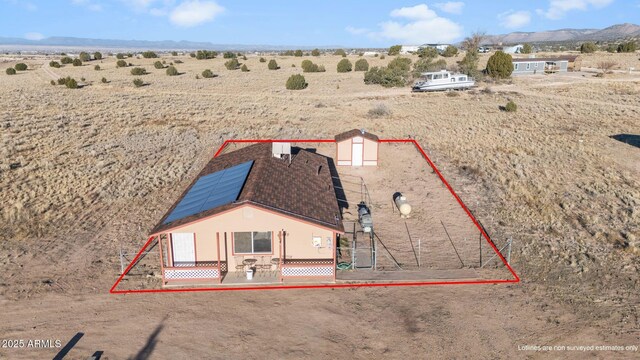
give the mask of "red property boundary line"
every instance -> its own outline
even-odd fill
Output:
[[[146,289],[116,290],[116,288],[150,244],[154,237],[150,237],[135,257],[116,281],[108,292],[112,294],[145,293],[153,293],[223,291],[254,290],[299,289],[342,288],[377,287],[444,285],[464,285],[487,284],[520,283],[520,278],[506,260],[475,217],[457,194],[419,144],[415,139],[380,139],[379,143],[410,143],[414,145],[469,217],[481,234],[513,276],[513,279],[478,280],[474,281],[442,281],[420,282],[385,283],[339,284],[313,285],[283,285],[236,287],[215,287],[164,289]],[[238,140],[226,140],[215,153],[214,157],[219,156],[229,143],[268,143],[279,142],[302,143],[335,143],[334,139],[299,139],[283,140],[245,139]]]

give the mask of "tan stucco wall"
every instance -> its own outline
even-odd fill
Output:
[[[364,141],[364,151],[363,149],[364,157],[364,161],[377,161],[378,155],[378,143],[369,139],[365,138]]]
[[[232,251],[232,233],[244,231],[272,231],[272,248],[274,253],[271,257],[280,257],[278,233],[283,229],[287,233],[286,240],[286,257],[296,259],[333,258],[335,243],[335,237],[333,231],[267,211],[249,206],[244,206],[234,210],[172,230],[172,232],[188,232],[195,233],[196,239],[196,253],[197,261],[217,261],[216,232],[220,232],[220,241],[221,259],[228,261],[229,271],[234,271],[235,261]],[[317,248],[312,245],[312,236],[322,236],[322,248]],[[327,248],[327,238],[331,238],[332,248]],[[244,255],[255,258],[260,255]],[[224,255],[226,247],[227,256]]]
[[[351,139],[350,139],[337,143],[337,154],[338,158],[335,160],[340,161],[351,161],[352,142]]]

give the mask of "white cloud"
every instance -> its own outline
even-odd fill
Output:
[[[365,28],[358,28],[350,26],[348,26],[344,29],[348,32],[354,35],[360,35],[365,34],[369,32],[369,30]]]
[[[169,18],[173,24],[184,27],[193,27],[212,20],[218,15],[224,11],[224,8],[212,1],[206,1],[192,0],[183,2],[171,11]]]
[[[24,33],[24,38],[28,40],[41,40],[45,38],[45,36],[40,33],[34,32],[30,32],[25,34]]]
[[[411,7],[405,7],[392,10],[389,16],[401,19],[397,21],[393,20],[384,22],[380,24],[380,31],[367,33],[373,38],[394,40],[406,44],[441,43],[445,43],[454,41],[462,36],[462,26],[446,18],[440,16],[425,4],[421,4]]]
[[[511,29],[515,29],[523,27],[527,25],[531,22],[531,15],[529,11],[509,11],[498,15],[498,19],[499,19],[502,26]]]
[[[567,12],[575,10],[587,11],[592,8],[601,8],[606,6],[613,2],[613,0],[549,0],[549,8],[546,10],[537,9],[537,13],[549,19],[557,20],[563,18]]]
[[[456,1],[449,1],[451,2],[439,3],[434,4],[434,6],[444,12],[450,13],[453,14],[461,14],[464,6],[464,2]]]

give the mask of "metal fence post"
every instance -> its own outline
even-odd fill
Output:
[[[510,264],[511,251],[512,245],[512,238],[510,238],[509,241],[508,249],[507,254],[507,263]]]

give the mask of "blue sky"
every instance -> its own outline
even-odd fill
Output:
[[[317,46],[336,45],[359,47],[384,47],[394,44],[415,44],[437,42],[456,42],[477,29],[491,34],[499,34],[514,31],[534,31],[564,28],[602,28],[623,22],[640,23],[640,0],[546,0],[512,1],[504,0],[428,1],[324,0],[312,1],[290,0],[253,1],[201,0],[0,0],[3,10],[0,14],[0,36],[36,39],[51,36],[67,36],[108,39],[173,40],[206,41],[223,44],[256,44]]]

